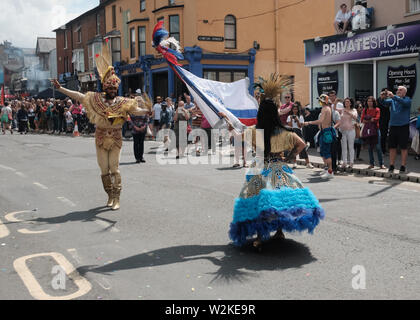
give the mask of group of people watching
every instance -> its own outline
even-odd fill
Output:
[[[407,95],[407,87],[399,86],[395,94],[386,88],[382,90],[378,99],[370,95],[364,102],[358,101],[354,102],[353,98],[338,99],[335,91],[320,97],[323,107],[318,120],[305,122],[303,126],[318,125],[320,130],[317,139],[326,168],[322,178],[332,178],[340,165],[341,169],[352,168],[355,161],[360,160],[360,152],[363,144],[367,146],[369,154],[369,169],[375,169],[375,152],[377,157],[376,164],[379,169],[386,169],[384,162],[384,156],[389,150],[389,172],[393,173],[395,169],[397,149],[401,149],[401,164],[399,172],[403,175],[406,171],[410,134],[409,128],[411,107],[411,100]],[[324,137],[331,134],[333,138],[331,142]],[[416,125],[420,131],[420,116]],[[417,146],[416,159],[419,159],[419,151]]]
[[[13,129],[18,129],[19,134],[27,134],[28,132],[39,133],[59,134],[64,133],[72,133],[76,122],[81,133],[82,132],[90,133],[94,132],[94,126],[89,122],[83,107],[79,102],[74,102],[67,98],[63,100],[50,98],[50,99],[21,98],[5,102],[1,109],[1,127],[3,135],[8,131],[13,135]]]

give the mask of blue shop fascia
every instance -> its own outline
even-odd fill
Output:
[[[151,55],[140,56],[140,60],[132,64],[122,64],[118,62],[114,65],[117,74],[122,80],[119,90],[119,95],[125,96],[131,93],[135,93],[136,89],[140,89],[144,92],[147,92],[154,100],[157,96],[166,97],[171,97],[175,99],[188,91],[184,84],[178,78],[162,57]],[[244,53],[204,53],[201,47],[196,46],[194,47],[185,47],[183,52],[184,60],[179,61],[182,67],[199,77],[217,81],[228,82],[236,81],[245,78],[254,79],[254,73],[256,50],[252,49]],[[253,95],[252,80],[249,90]]]

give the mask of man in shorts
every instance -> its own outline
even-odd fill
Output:
[[[410,115],[412,100],[406,96],[407,92],[407,88],[403,86],[399,86],[395,96],[391,91],[387,90],[382,93],[388,97],[383,103],[390,106],[390,120],[389,143],[390,163],[389,172],[392,174],[395,168],[395,163],[398,146],[401,150],[401,161],[400,174],[406,174],[406,165],[408,154],[409,129]]]
[[[332,155],[331,150],[332,144],[336,138],[334,129],[332,126],[332,111],[331,104],[329,98],[326,94],[322,94],[318,99],[322,108],[319,120],[311,121],[303,123],[305,126],[310,125],[321,125],[321,130],[318,139],[320,146],[320,153],[325,165],[329,168],[327,171],[321,174],[321,178],[326,179],[330,179],[334,177],[332,165]],[[327,137],[331,138],[329,142]]]

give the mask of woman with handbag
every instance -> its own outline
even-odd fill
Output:
[[[364,125],[362,133],[362,138],[364,142],[368,144],[370,167],[369,165],[368,169],[374,169],[374,158],[373,149],[376,149],[380,169],[387,169],[383,164],[383,157],[381,148],[380,137],[379,123],[380,115],[380,110],[377,106],[376,100],[373,96],[367,97],[365,109],[362,114],[361,121]]]
[[[5,104],[3,108],[1,110],[0,116],[2,131],[4,135],[6,132],[6,130],[10,130],[11,134],[13,134],[13,131],[11,126],[11,122],[13,119],[12,114],[12,110],[10,106],[9,107],[9,102],[5,102]]]
[[[353,100],[350,98],[346,98],[344,101],[344,107],[340,121],[339,125],[339,129],[342,135],[341,143],[342,153],[342,159],[343,163],[341,168],[345,169],[348,163],[350,168],[352,168],[354,163],[354,143],[356,135],[355,123],[357,119],[357,111],[353,107]],[[349,159],[347,158],[349,154]]]
[[[355,161],[362,161],[364,160],[360,158],[361,149],[363,142],[361,138],[361,133],[363,126],[362,127],[361,116],[362,114],[364,109],[363,105],[361,102],[357,102],[356,104],[357,116],[358,114],[357,119],[355,125],[355,129],[356,135],[354,145],[355,153],[356,153],[355,157],[356,157]]]

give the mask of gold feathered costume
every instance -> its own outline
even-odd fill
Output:
[[[112,64],[112,60],[108,44],[103,42],[101,55],[96,56],[96,65],[101,81],[104,92],[88,92],[85,94],[63,88],[59,88],[58,90],[75,100],[80,102],[84,107],[90,122],[96,125],[95,139],[96,143],[97,160],[101,170],[101,176],[104,189],[108,195],[108,199],[107,206],[112,207],[113,211],[119,209],[120,205],[120,195],[122,187],[119,169],[119,162],[122,143],[122,127],[129,115],[144,115],[151,112],[152,104],[150,100],[146,94],[136,99],[130,99],[118,96],[111,100],[107,99],[106,92],[117,92],[121,81],[116,74]]]

